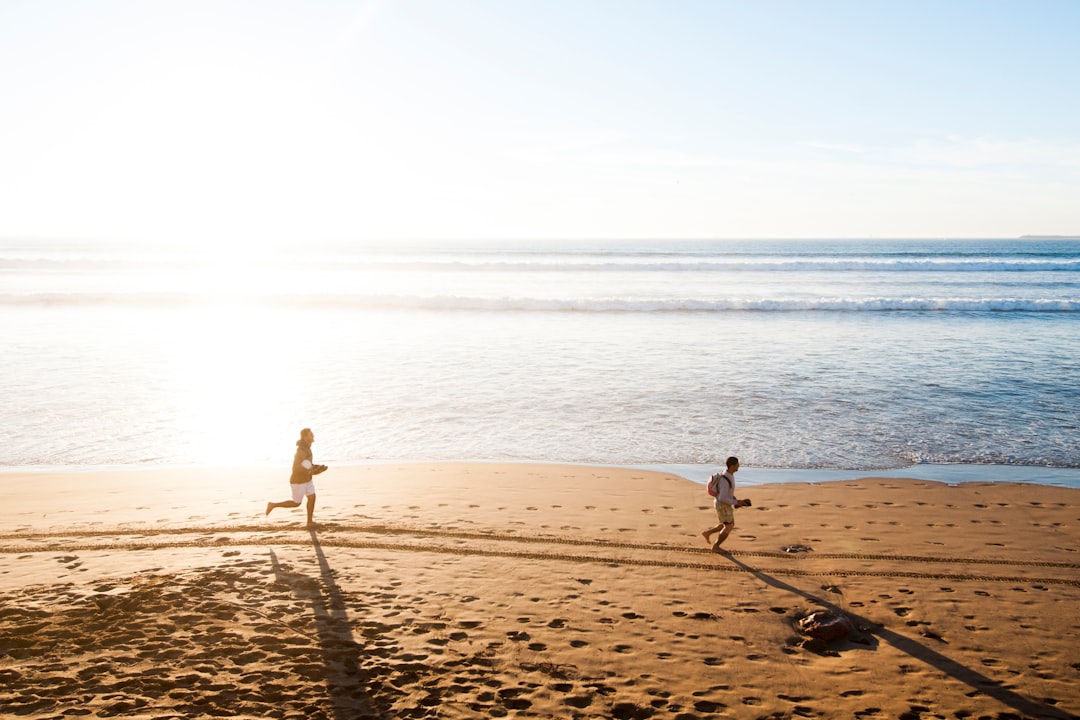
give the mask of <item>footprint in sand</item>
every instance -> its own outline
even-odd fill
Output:
[[[514,710],[527,710],[533,703],[526,698],[517,696],[525,690],[514,688],[505,688],[498,691],[500,701],[507,709]]]
[[[699,712],[709,714],[714,714],[720,712],[727,707],[723,704],[715,701],[699,700],[694,703],[694,709]]]
[[[579,709],[587,708],[591,704],[593,699],[591,695],[577,695],[564,698],[563,703]]]

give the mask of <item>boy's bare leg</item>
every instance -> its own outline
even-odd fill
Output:
[[[726,524],[721,526],[720,534],[712,547],[712,552],[725,552],[720,547],[730,534],[734,526],[733,524]]]
[[[307,522],[309,526],[314,524],[313,516],[315,505],[316,496],[313,494],[307,496]]]

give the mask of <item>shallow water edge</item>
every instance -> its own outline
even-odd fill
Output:
[[[869,477],[925,480],[950,484],[977,482],[1032,484],[1080,489],[1080,468],[1063,468],[977,464],[919,464],[911,466],[886,470],[804,469],[743,467],[738,473],[737,484],[744,486],[793,483],[817,483],[860,479]],[[363,462],[339,463],[346,466],[365,465],[426,463],[449,464],[486,463],[512,465],[568,465],[582,467],[605,467],[646,470],[674,475],[704,485],[712,473],[722,470],[721,465],[699,464],[638,464],[613,465],[576,462],[572,463],[549,461],[507,461],[372,460]],[[141,471],[182,467],[203,467],[199,465],[182,466],[176,465],[127,464],[123,465],[31,466],[0,466],[0,475],[22,473],[107,472]],[[247,464],[243,467],[265,467],[268,472],[282,471],[279,465]]]

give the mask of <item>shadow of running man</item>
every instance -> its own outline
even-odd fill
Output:
[[[379,694],[372,686],[372,673],[360,666],[364,648],[355,641],[343,594],[337,583],[314,528],[309,528],[312,544],[320,570],[318,579],[283,568],[272,549],[270,553],[276,581],[290,586],[299,598],[311,601],[326,686],[336,720],[370,719],[390,717],[391,708],[378,704]]]
[[[1041,703],[1035,702],[1001,686],[999,681],[994,680],[968,667],[913,639],[888,629],[812,594],[791,585],[748,565],[733,555],[725,554],[733,563],[770,586],[795,594],[835,613],[846,616],[859,628],[865,632],[918,660],[922,661],[1025,715],[1030,717],[1067,719],[1076,717],[1071,714]]]

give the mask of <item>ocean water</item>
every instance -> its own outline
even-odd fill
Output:
[[[251,248],[0,239],[0,467],[94,467],[103,465],[288,464],[300,427],[316,429],[316,457],[330,463],[406,460],[484,460],[682,467],[689,476],[736,453],[748,472],[783,480],[804,472],[929,470],[978,466],[982,477],[1080,485],[1080,240],[1058,239],[457,243]]]

